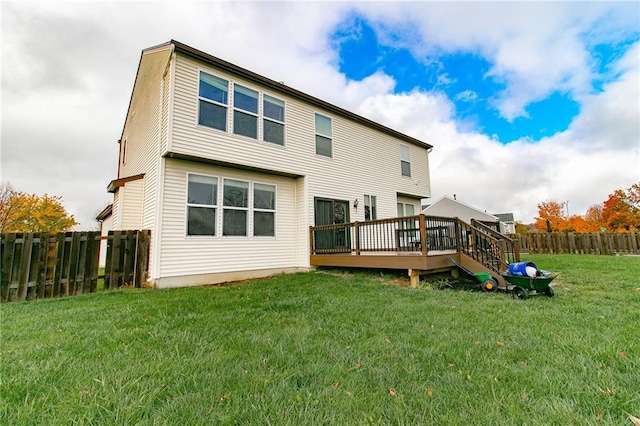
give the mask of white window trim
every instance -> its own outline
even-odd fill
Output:
[[[372,194],[364,194],[363,198],[364,202],[364,210],[363,214],[365,214],[365,221],[377,220],[377,196]],[[366,219],[366,209],[368,205],[370,213],[371,218],[370,219]],[[374,215],[373,208],[375,205],[375,217],[373,217]],[[368,198],[369,202],[366,202]],[[371,202],[375,200],[375,203]]]
[[[204,69],[198,69],[196,90],[197,94],[196,115],[196,126],[201,129],[228,134],[232,131],[231,127],[233,123],[230,119],[230,111],[232,108],[231,102],[232,102],[232,82],[230,79]],[[227,104],[220,103],[200,96],[199,86],[200,82],[200,77],[203,72],[205,73],[227,81]],[[201,124],[199,119],[200,113],[199,101],[201,100],[206,102],[226,108],[226,130],[223,130]]]
[[[252,181],[251,184],[250,204],[251,208],[251,217],[250,221],[251,227],[251,237],[254,238],[264,239],[269,238],[276,238],[278,229],[277,224],[277,216],[278,202],[277,204],[278,196],[278,186],[272,183],[256,181]],[[254,205],[254,192],[255,184],[265,185],[274,187],[274,199],[275,209],[272,210],[255,208]],[[274,236],[256,236],[254,232],[254,211],[263,212],[268,212],[274,214]]]
[[[220,233],[218,231],[220,230],[219,223],[219,210],[220,206],[218,202],[220,195],[220,177],[215,175],[205,174],[207,173],[186,172],[185,193],[185,200],[184,223],[184,234],[186,238],[207,239],[218,238]],[[191,203],[188,202],[189,190],[189,176],[192,175],[214,178],[217,180],[216,183],[218,187],[217,193],[217,197],[215,201],[216,205],[207,205]],[[188,235],[188,207],[203,207],[216,209],[215,216],[215,230],[214,235]]]
[[[287,101],[271,94],[270,93],[260,92],[260,102],[259,106],[260,116],[260,138],[259,140],[270,146],[281,148],[285,148],[287,143],[286,131],[287,107]],[[283,102],[284,106],[284,121],[280,121],[266,116],[264,113],[264,97],[265,95]],[[264,120],[266,120],[283,125],[283,143],[282,145],[272,142],[264,140]]]
[[[235,137],[243,138],[249,140],[256,141],[261,140],[262,128],[262,92],[254,88],[235,81],[230,81],[232,88],[230,102],[232,110],[231,117],[231,122],[229,128],[229,133]],[[235,107],[235,85],[257,92],[257,113],[250,112],[241,108]],[[256,138],[239,134],[234,132],[235,118],[235,111],[256,117]]]
[[[314,153],[316,157],[328,159],[334,159],[334,138],[333,133],[334,135],[334,120],[331,116],[315,111],[313,116],[314,130]],[[331,122],[331,135],[330,137],[317,132],[315,121],[316,114],[328,118]],[[331,155],[327,156],[317,153],[317,148],[316,143],[315,136],[319,136],[327,138],[331,140]]]
[[[411,178],[412,174],[411,167],[411,149],[408,145],[402,144],[400,144],[400,162],[401,166],[400,170],[401,172],[401,176],[404,177]],[[405,175],[403,172],[402,167],[402,163],[405,163],[404,162],[408,163],[409,167],[409,175]],[[406,161],[403,157],[403,147],[404,149],[405,147],[409,157]]]
[[[219,195],[221,203],[220,205],[221,211],[221,222],[220,237],[224,239],[245,239],[250,238],[252,233],[249,228],[251,224],[250,222],[252,199],[252,186],[250,180],[242,179],[231,177],[223,177],[222,189]],[[237,207],[224,205],[224,181],[230,180],[247,183],[247,207]],[[246,223],[246,235],[224,235],[224,210],[238,210],[247,212]]]

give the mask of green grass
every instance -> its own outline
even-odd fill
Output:
[[[555,297],[536,296],[520,302],[503,293],[489,294],[449,285],[409,289],[394,284],[397,278],[372,273],[329,271],[282,276],[230,286],[190,288],[160,291],[122,290],[61,299],[3,304],[1,310],[0,424],[18,425],[118,424],[165,425],[249,424],[298,425],[334,424],[541,425],[629,425],[628,414],[640,417],[640,258],[578,255],[528,255],[541,268],[561,271],[561,276],[554,281]]]

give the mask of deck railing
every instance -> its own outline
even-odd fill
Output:
[[[456,218],[416,215],[405,217],[310,227],[310,251],[312,255],[333,254],[353,254],[358,255],[369,252],[391,252],[427,255],[428,252],[449,251],[453,250],[464,253],[497,272],[503,272],[508,264],[519,260],[518,246],[516,242],[477,221],[468,224]]]

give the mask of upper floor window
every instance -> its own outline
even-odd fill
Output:
[[[234,84],[234,97],[233,102],[234,106],[233,123],[233,132],[236,134],[256,139],[258,135],[257,129],[258,117],[258,92],[254,90],[245,87],[238,84]]]
[[[199,82],[199,107],[198,124],[221,130],[226,132],[227,126],[228,86],[228,81],[201,71]]]
[[[230,179],[224,179],[223,200],[224,209],[223,212],[223,236],[247,236],[247,222],[249,183],[245,181],[241,181]]]
[[[265,94],[263,97],[263,140],[280,145],[284,145],[284,136],[285,106],[284,101],[275,98]]]
[[[273,185],[254,183],[253,188],[253,221],[254,225],[253,236],[275,236],[275,213],[276,207],[275,203],[276,199],[276,187]]]
[[[400,145],[401,153],[401,171],[403,176],[406,176],[411,177],[411,169],[410,150],[408,146],[404,145]]]
[[[332,122],[331,118],[315,113],[316,150],[316,154],[325,156],[332,157]]]
[[[364,206],[365,220],[377,220],[377,197],[374,195],[364,195]]]
[[[216,233],[216,214],[218,179],[214,177],[189,174],[188,179],[187,202],[187,235],[193,236],[198,235],[214,236]]]

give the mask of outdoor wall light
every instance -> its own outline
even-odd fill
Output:
[[[354,208],[358,209],[357,208],[359,204],[359,203],[358,199],[355,199],[353,203]]]

